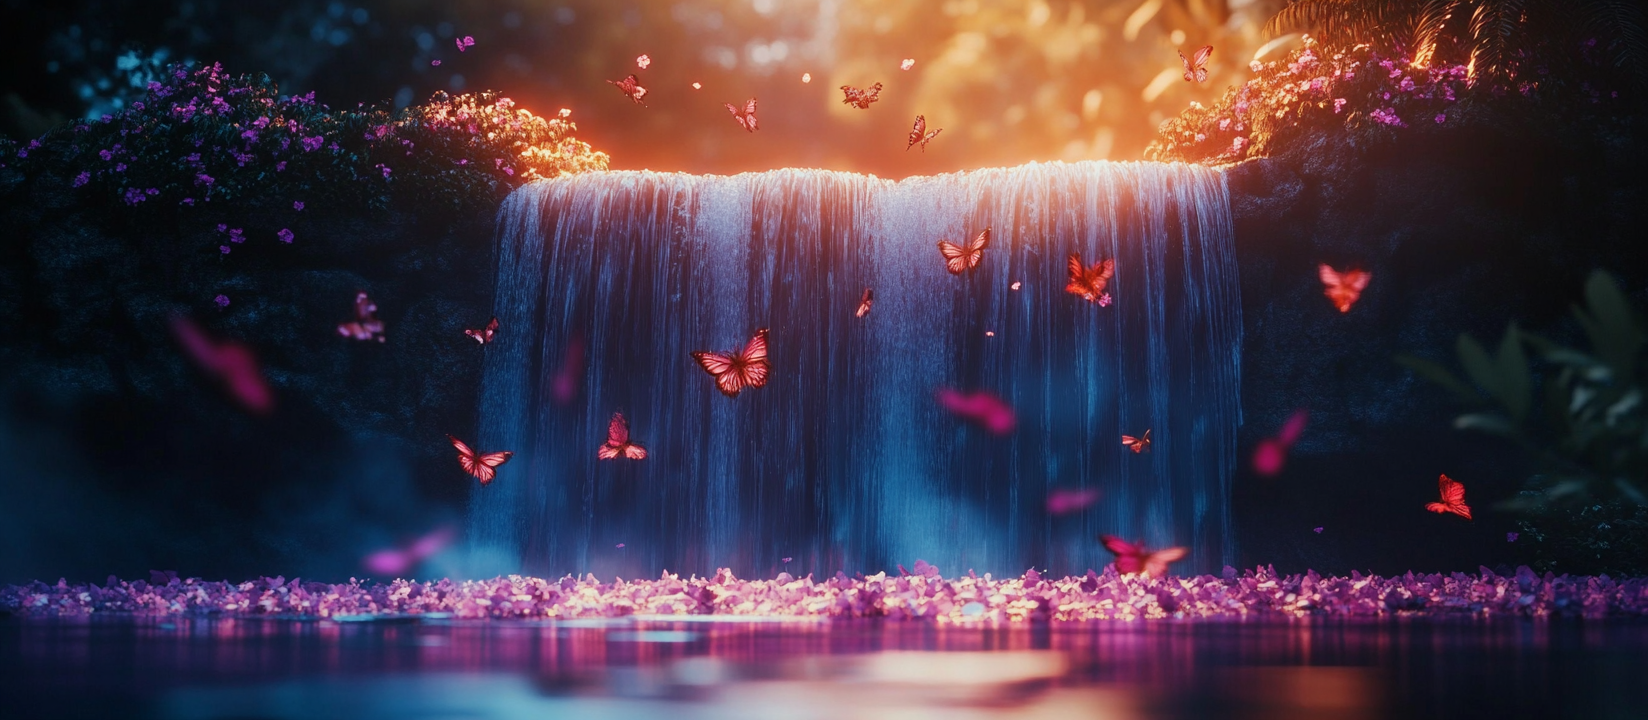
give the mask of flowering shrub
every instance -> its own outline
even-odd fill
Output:
[[[1227,165],[1267,154],[1309,131],[1332,127],[1385,134],[1421,125],[1445,125],[1458,122],[1479,98],[1510,96],[1533,97],[1553,80],[1539,70],[1519,76],[1515,71],[1489,85],[1475,84],[1466,65],[1434,65],[1420,68],[1398,54],[1388,54],[1364,43],[1345,50],[1326,49],[1307,36],[1302,47],[1282,61],[1250,64],[1256,77],[1232,89],[1210,108],[1193,102],[1188,110],[1162,124],[1158,137],[1145,152],[1148,159]],[[1602,92],[1587,83],[1579,85],[1580,96],[1594,104],[1602,101]]]
[[[301,212],[306,205],[384,207],[393,202],[460,207],[491,201],[527,180],[606,168],[608,156],[573,138],[568,109],[549,119],[516,108],[511,100],[486,93],[450,97],[440,92],[428,103],[395,113],[371,106],[338,112],[315,102],[313,96],[282,97],[266,76],[231,76],[213,64],[195,69],[174,65],[163,81],[149,82],[147,95],[125,110],[97,121],[66,125],[25,144],[0,142],[0,165],[28,174],[59,174],[74,187],[130,207],[176,206],[190,209],[211,202],[273,205]],[[282,229],[278,238],[291,243],[293,233]]]

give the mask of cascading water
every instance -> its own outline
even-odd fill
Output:
[[[1094,539],[1101,532],[1192,548],[1178,572],[1214,570],[1235,558],[1228,500],[1239,414],[1240,303],[1227,188],[1218,171],[1186,165],[1088,162],[1043,164],[892,181],[834,171],[784,170],[724,177],[638,172],[595,173],[528,185],[513,193],[500,212],[497,311],[503,329],[487,349],[479,440],[483,449],[517,453],[492,485],[474,490],[469,540],[511,571],[654,577],[660,570],[706,573],[723,566],[742,574],[872,572],[922,558],[950,572],[1083,571],[1111,560]],[[688,353],[740,348],[761,327],[771,328],[771,381],[732,400],[721,395]],[[946,412],[934,399],[939,387],[995,392],[1017,410],[1017,430],[998,438]],[[1065,292],[1067,254],[1116,259],[1112,306],[1100,307]],[[958,277],[946,272],[935,241],[964,242],[987,226],[995,236],[978,270]],[[595,452],[616,409],[651,455],[644,461],[597,461]],[[1100,501],[1077,515],[1049,516],[1044,500],[1055,488],[1097,488]],[[586,358],[573,399],[563,405],[552,386],[575,345]],[[1119,440],[1152,429],[1152,452],[1134,455]],[[861,320],[853,314],[864,287],[875,289],[875,308]]]

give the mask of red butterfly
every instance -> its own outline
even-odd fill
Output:
[[[607,441],[597,449],[598,459],[605,460],[615,459],[621,456],[628,459],[641,460],[647,456],[647,451],[641,446],[630,441],[628,423],[621,413],[615,412],[609,424]]]
[[[1296,441],[1305,428],[1308,417],[1307,411],[1301,409],[1292,414],[1274,437],[1261,440],[1253,453],[1252,462],[1255,472],[1262,476],[1274,476],[1281,471],[1285,463],[1287,452]]]
[[[758,127],[756,114],[757,102],[756,98],[751,98],[745,104],[742,110],[731,104],[724,103],[725,107],[732,113],[736,122],[749,132],[754,132]]]
[[[862,318],[870,311],[873,304],[873,290],[870,288],[866,288],[856,311],[856,317]]]
[[[991,228],[987,227],[968,244],[965,248],[942,240],[937,243],[939,249],[946,262],[946,269],[954,276],[977,267],[982,260],[984,250],[988,245],[991,238]]]
[[[1085,269],[1079,254],[1070,254],[1067,260],[1067,269],[1069,273],[1069,279],[1066,289],[1068,293],[1076,295],[1089,302],[1098,302],[1105,293],[1108,282],[1113,275],[1115,262],[1113,258],[1105,260]]]
[[[1016,416],[1011,406],[987,391],[979,391],[969,395],[947,388],[942,388],[937,393],[940,404],[949,411],[967,420],[977,423],[993,434],[1004,435],[1012,431],[1016,423]]]
[[[1185,547],[1172,547],[1149,553],[1142,542],[1129,543],[1116,536],[1101,535],[1100,539],[1105,548],[1117,556],[1115,563],[1118,572],[1125,574],[1144,572],[1147,576],[1158,577],[1165,574],[1168,564],[1181,559],[1189,553]]]
[[[499,320],[494,316],[483,330],[464,329],[464,334],[474,339],[479,343],[483,345],[491,341],[499,326]]]
[[[273,407],[273,396],[252,352],[241,344],[232,341],[216,342],[191,320],[181,315],[171,318],[171,328],[178,341],[200,367],[223,383],[234,398],[249,411],[260,414],[266,413]]]
[[[724,354],[696,351],[691,354],[704,370],[713,376],[719,390],[728,397],[736,397],[745,387],[754,388],[762,387],[768,379],[770,365],[767,359],[767,345],[768,329],[759,329],[742,352],[730,351]]]
[[[1078,511],[1091,505],[1098,500],[1100,494],[1097,489],[1085,489],[1079,490],[1057,489],[1049,493],[1046,503],[1048,512],[1055,515],[1067,514]]]
[[[385,342],[384,329],[384,324],[375,317],[376,305],[371,301],[366,293],[362,291],[357,293],[355,301],[355,321],[340,323],[337,328],[341,336],[363,341],[375,339],[379,342]]]
[[[1136,454],[1149,451],[1151,444],[1150,434],[1151,430],[1147,429],[1142,437],[1135,437],[1124,434],[1122,437],[1122,444]]]
[[[1326,264],[1319,264],[1319,276],[1325,287],[1324,293],[1342,313],[1349,311],[1371,280],[1371,272],[1353,269],[1342,272],[1338,272]]]
[[[508,451],[483,454],[479,454],[454,436],[446,435],[458,452],[458,458],[460,465],[465,471],[479,480],[482,486],[488,485],[495,477],[495,468],[502,465],[512,457],[513,453]]]
[[[849,86],[839,86],[845,96],[842,102],[847,105],[866,110],[871,104],[879,99],[879,93],[883,87],[881,83],[877,82],[867,89],[860,89]]]
[[[1465,490],[1463,484],[1443,474],[1438,477],[1441,502],[1428,503],[1425,508],[1430,511],[1438,513],[1453,513],[1468,520],[1472,518],[1469,506],[1465,504],[1464,499]]]
[[[648,92],[647,89],[638,84],[638,79],[634,74],[630,74],[620,81],[606,81],[620,89],[625,95],[629,97],[638,104],[645,106],[643,99]]]
[[[562,365],[552,379],[552,394],[557,404],[565,405],[575,398],[577,391],[577,383],[582,374],[583,352],[583,343],[580,337],[574,336],[568,345]]]
[[[942,128],[937,129],[931,132],[926,132],[926,122],[923,115],[918,115],[909,134],[908,139],[907,150],[919,143],[924,151],[927,143],[941,132]]]
[[[1184,79],[1188,82],[1205,82],[1208,75],[1205,65],[1210,58],[1213,48],[1210,44],[1197,50],[1190,59],[1186,59],[1182,52],[1178,52],[1184,69]]]

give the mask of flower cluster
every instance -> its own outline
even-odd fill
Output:
[[[1341,50],[1324,48],[1307,36],[1302,47],[1283,60],[1250,65],[1256,76],[1228,92],[1210,108],[1193,102],[1188,110],[1162,124],[1157,139],[1146,152],[1147,158],[1223,165],[1266,155],[1307,131],[1336,127],[1354,131],[1390,132],[1420,123],[1445,125],[1464,112],[1463,101],[1480,95],[1497,96],[1512,92],[1530,97],[1540,89],[1540,82],[1511,76],[1508,85],[1476,86],[1466,65],[1419,66],[1398,55],[1388,55],[1367,44]]]
[[[553,119],[539,118],[490,93],[452,97],[440,93],[432,102],[395,113],[377,106],[335,111],[307,96],[282,96],[266,76],[228,75],[219,64],[195,68],[172,66],[163,81],[150,82],[143,100],[101,120],[65,125],[24,146],[0,141],[0,162],[28,174],[61,174],[70,186],[133,206],[197,207],[210,202],[275,205],[301,211],[305,201],[351,207],[406,203],[418,207],[481,206],[527,180],[606,168],[607,156],[574,139],[566,109]]]
[[[514,575],[475,581],[416,581],[325,583],[268,578],[236,584],[177,578],[175,573],[153,573],[150,581],[125,582],[111,576],[104,586],[36,583],[0,589],[0,608],[28,615],[82,615],[113,612],[170,614],[216,612],[237,614],[342,618],[447,613],[464,618],[584,618],[641,615],[703,615],[921,619],[943,624],[1000,623],[1039,620],[1061,621],[1281,617],[1375,617],[1401,614],[1542,617],[1565,614],[1585,617],[1648,616],[1648,578],[1624,579],[1538,575],[1524,566],[1508,576],[1482,568],[1475,574],[1324,577],[1314,573],[1281,576],[1268,567],[1242,573],[1227,567],[1222,575],[1156,578],[1117,574],[1113,566],[1081,576],[1047,578],[1032,570],[1017,578],[968,575],[944,579],[934,567],[918,563],[915,574],[848,577],[841,573],[823,581],[781,573],[774,580],[740,580],[724,568],[711,577],[682,578],[666,572],[657,580],[599,582],[593,575],[552,580]]]

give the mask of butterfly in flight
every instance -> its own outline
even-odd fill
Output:
[[[1308,418],[1308,412],[1302,409],[1292,414],[1279,430],[1276,436],[1263,439],[1256,447],[1252,457],[1252,465],[1257,474],[1268,477],[1278,474],[1285,464],[1287,453],[1305,429]]]
[[[336,327],[342,336],[356,340],[364,341],[376,339],[380,343],[385,342],[383,323],[375,317],[376,306],[365,292],[358,292],[354,303],[355,317],[353,321],[341,323]]]
[[[1324,295],[1343,313],[1349,311],[1371,280],[1371,272],[1353,269],[1341,272],[1335,270],[1326,264],[1319,264],[1319,276],[1324,286]]]
[[[908,137],[907,150],[919,143],[924,151],[927,143],[938,135],[942,130],[942,128],[937,129],[930,132],[926,132],[926,122],[923,115],[917,115]]]
[[[728,397],[736,397],[742,389],[762,387],[767,381],[770,370],[767,345],[768,329],[763,328],[758,330],[743,351],[729,351],[725,354],[697,351],[690,353],[694,360],[714,378],[718,389]]]
[[[1136,454],[1149,451],[1151,444],[1150,434],[1151,430],[1147,429],[1142,437],[1136,437],[1124,434],[1122,437],[1122,444]]]
[[[873,304],[873,289],[866,288],[862,296],[856,312],[856,317],[862,318],[870,311]]]
[[[1472,518],[1469,506],[1464,503],[1465,490],[1463,484],[1443,474],[1439,476],[1440,502],[1427,503],[1425,508],[1430,511],[1438,513],[1453,513],[1468,520]]]
[[[1109,280],[1113,277],[1115,262],[1113,257],[1097,263],[1086,269],[1079,255],[1071,254],[1067,260],[1067,269],[1070,277],[1065,291],[1089,302],[1099,302],[1102,296],[1106,295],[1105,291]]]
[[[840,87],[844,94],[843,104],[862,109],[866,109],[879,99],[879,93],[884,86],[879,82],[875,82],[869,89],[860,89],[844,85]]]
[[[1180,50],[1179,55],[1184,70],[1183,77],[1188,82],[1205,82],[1208,76],[1208,72],[1205,66],[1211,55],[1213,48],[1210,44],[1197,50],[1191,58],[1187,59]]]
[[[1100,494],[1098,490],[1089,488],[1079,490],[1057,489],[1049,493],[1046,502],[1047,509],[1050,514],[1059,515],[1075,512],[1088,507],[1098,500]]]
[[[756,98],[750,98],[745,104],[742,110],[729,103],[724,103],[724,107],[731,113],[738,124],[749,132],[753,132],[759,128],[756,115],[757,103]]]
[[[601,460],[608,460],[621,457],[633,460],[643,460],[647,455],[645,448],[630,441],[628,422],[620,412],[615,412],[609,423],[607,441],[597,449],[597,457]]]
[[[987,227],[981,232],[965,247],[941,240],[936,243],[945,261],[947,271],[954,275],[958,275],[975,268],[981,263],[984,250],[989,244],[991,237],[991,228]]]
[[[499,320],[494,316],[487,325],[481,330],[470,329],[466,328],[464,331],[465,335],[475,339],[478,343],[483,345],[492,341],[499,326]]]
[[[273,395],[251,351],[241,344],[231,341],[217,342],[195,323],[186,317],[179,315],[171,318],[171,327],[174,335],[198,366],[221,381],[236,401],[249,411],[259,414],[267,413],[273,407]]]
[[[1016,417],[1012,407],[996,396],[983,390],[970,394],[964,394],[948,388],[941,388],[937,394],[939,402],[945,409],[962,418],[975,423],[995,435],[1005,435],[1011,432],[1016,424]]]
[[[495,478],[495,468],[502,465],[512,457],[513,453],[508,451],[479,454],[454,436],[446,435],[458,452],[458,460],[464,471],[477,478],[482,486],[488,485]]]
[[[1142,573],[1152,577],[1159,577],[1165,574],[1168,564],[1184,558],[1189,552],[1183,547],[1170,547],[1150,553],[1141,541],[1136,543],[1129,543],[1119,537],[1108,535],[1101,535],[1100,540],[1105,548],[1116,555],[1115,566],[1121,574]]]
[[[466,36],[460,39],[455,39],[455,43],[459,51],[462,52],[468,48],[474,46],[475,42],[472,36]]]
[[[636,103],[645,106],[643,99],[649,91],[645,88],[638,84],[638,79],[634,74],[630,74],[620,81],[614,81],[608,80],[607,82],[616,86],[622,92]]]

